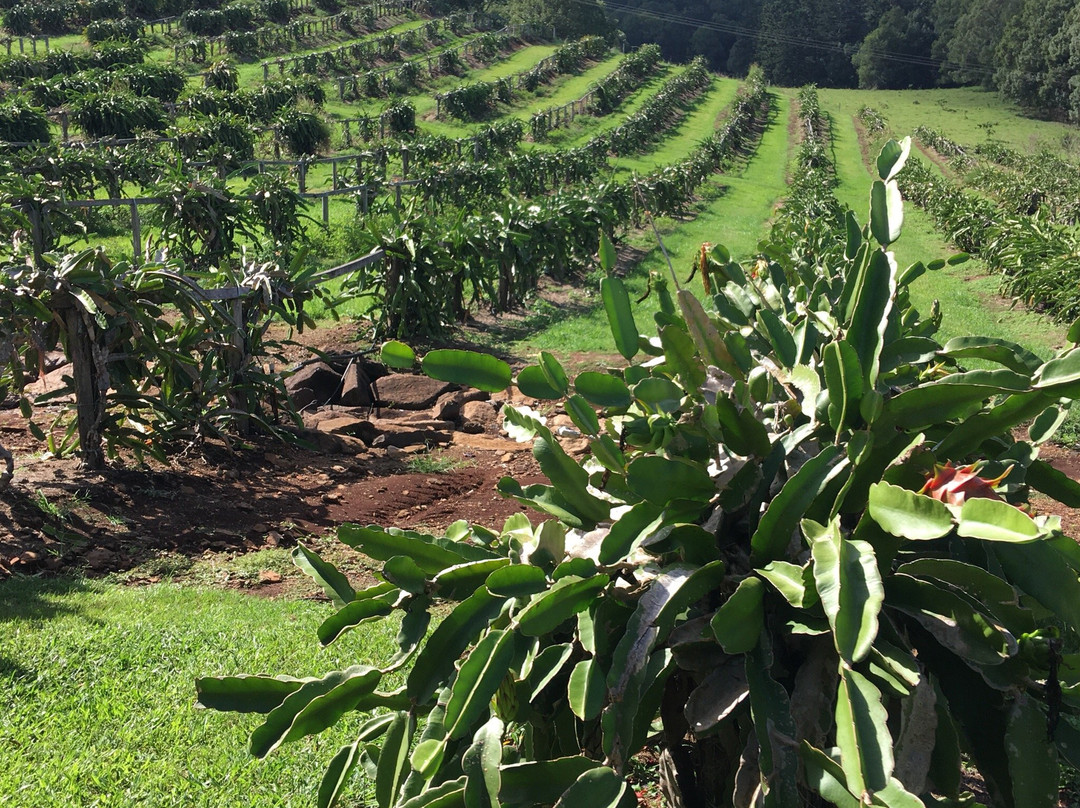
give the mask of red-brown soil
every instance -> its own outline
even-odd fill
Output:
[[[500,496],[494,488],[501,476],[512,475],[526,484],[542,480],[528,447],[494,435],[455,435],[455,443],[437,453],[438,458],[456,466],[444,472],[416,473],[407,463],[412,453],[390,455],[376,448],[355,456],[321,454],[267,438],[256,442],[253,448],[231,453],[212,445],[175,462],[171,468],[138,469],[115,467],[100,473],[84,472],[75,459],[43,459],[40,445],[27,432],[18,410],[0,411],[0,442],[16,455],[15,480],[0,496],[0,578],[14,572],[59,571],[84,568],[96,573],[127,569],[164,552],[198,555],[206,551],[249,551],[324,532],[346,522],[440,529],[461,518],[495,527],[524,507]]]

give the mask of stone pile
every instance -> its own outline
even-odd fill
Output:
[[[357,454],[370,448],[397,449],[418,446],[427,447],[452,443],[455,432],[497,434],[500,427],[498,408],[502,402],[493,402],[489,394],[411,373],[390,373],[383,365],[361,360],[339,363],[331,361],[308,364],[286,381],[286,388],[302,415],[306,429],[304,436],[323,452]]]

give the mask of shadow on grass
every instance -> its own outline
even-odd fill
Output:
[[[66,615],[78,613],[78,609],[60,601],[60,596],[84,590],[87,586],[83,580],[71,577],[52,578],[16,577],[0,582],[0,636],[4,633],[3,624],[18,621],[43,621]],[[0,682],[31,682],[37,679],[38,673],[17,661],[18,648],[5,647],[0,644]]]
[[[64,615],[75,614],[78,610],[61,601],[61,596],[87,590],[87,584],[84,579],[68,576],[52,578],[26,577],[15,577],[0,582],[0,624],[20,620],[48,620]]]
[[[478,350],[491,354],[512,364],[523,359],[506,347],[542,331],[554,324],[570,318],[585,316],[601,307],[601,302],[580,302],[572,300],[554,301],[541,297],[529,303],[529,307],[518,312],[491,317],[472,323],[469,327],[456,329],[452,338],[446,342],[445,347]],[[565,288],[576,290],[584,287],[578,278]]]

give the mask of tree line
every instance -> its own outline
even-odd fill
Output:
[[[713,70],[744,76],[752,63],[761,65],[769,82],[792,87],[812,82],[822,86],[897,89],[974,85],[1000,91],[1006,98],[1039,115],[1080,121],[1080,77],[1080,38],[1080,0],[606,0],[485,0],[484,5],[516,22],[530,21],[552,26],[564,37],[622,30],[629,45],[658,42],[667,60],[683,62],[702,55]],[[477,5],[466,0],[442,0],[449,5]]]

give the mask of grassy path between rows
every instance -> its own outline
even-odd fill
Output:
[[[516,118],[528,124],[534,114],[547,108],[561,106],[577,100],[586,94],[596,82],[607,77],[617,68],[624,57],[620,54],[614,54],[587,67],[578,73],[559,76],[551,83],[540,85],[534,94],[522,93],[517,99],[506,117]]]
[[[754,155],[730,173],[716,175],[701,191],[701,202],[694,208],[692,219],[682,221],[666,220],[658,223],[665,248],[680,283],[687,277],[703,242],[724,243],[738,258],[751,254],[765,232],[776,202],[784,195],[788,145],[787,122],[791,100],[785,95],[775,95],[768,126]],[[614,345],[597,290],[589,288],[580,290],[573,316],[541,307],[529,328],[517,329],[526,333],[511,340],[511,350],[526,355],[539,350],[549,350],[560,355],[581,351],[614,352]],[[670,277],[664,253],[648,228],[630,239],[630,246],[648,253],[628,271],[626,282],[631,296],[635,301],[645,294],[650,271],[661,272]],[[650,321],[657,306],[654,296],[635,304],[635,317],[641,332],[651,333]],[[694,279],[692,288],[700,290],[700,280]]]
[[[943,316],[940,338],[944,341],[953,337],[980,334],[999,336],[1024,345],[1046,359],[1064,343],[1065,327],[1047,317],[1020,307],[1014,307],[1000,296],[998,279],[980,260],[974,259],[961,265],[926,274],[911,286],[912,300],[921,311],[928,312],[935,299],[940,300]],[[862,158],[850,104],[837,103],[835,93],[822,93],[833,119],[833,144],[840,184],[836,193],[841,202],[852,208],[863,223],[868,218],[870,172]],[[943,239],[926,213],[911,203],[906,203],[903,235],[894,248],[898,263],[903,267],[921,259],[925,262],[954,254],[956,250]],[[916,153],[911,159],[921,159]]]
[[[685,157],[714,130],[717,119],[733,102],[740,83],[736,80],[714,77],[712,86],[694,105],[680,122],[651,150],[640,155],[617,157],[610,161],[617,174],[627,174],[631,172],[648,173],[658,166],[672,164]]]

